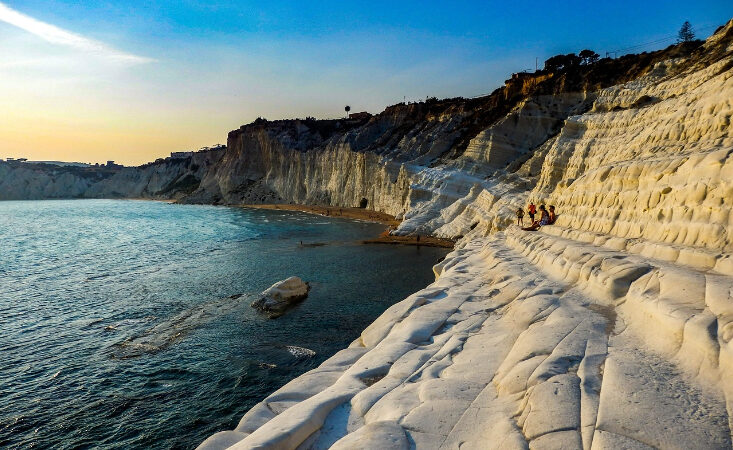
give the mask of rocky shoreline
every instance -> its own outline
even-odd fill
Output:
[[[398,226],[401,222],[392,215],[377,211],[360,208],[347,207],[327,206],[292,204],[246,204],[244,205],[236,205],[239,207],[261,209],[304,212],[329,217],[351,219],[379,223],[394,227]]]
[[[389,214],[358,208],[348,208],[290,204],[274,204],[258,205],[237,205],[240,207],[260,209],[291,211],[296,211],[319,215],[326,217],[343,218],[373,222],[388,225],[388,229],[375,238],[361,241],[362,244],[380,244],[403,245],[449,248],[453,248],[455,244],[455,239],[440,238],[429,235],[395,235],[390,233],[398,228],[402,222]]]
[[[434,268],[436,282],[386,310],[355,342],[316,368],[283,386],[245,414],[236,429],[211,436],[200,448],[322,449],[327,448],[731,448],[733,397],[733,160],[733,20],[704,42],[681,43],[655,52],[623,56],[556,70],[514,75],[492,94],[476,99],[456,98],[395,105],[365,120],[257,120],[229,133],[226,152],[124,169],[101,180],[0,164],[0,192],[11,198],[104,197],[174,199],[183,203],[250,205],[382,222],[393,228],[383,241],[414,243],[428,235],[455,244],[455,250]],[[515,224],[515,211],[531,202],[556,206],[558,221],[535,232],[522,232]]]
[[[434,267],[437,281],[387,310],[351,344],[315,369],[286,384],[246,413],[234,430],[219,432],[202,443],[200,448],[344,449],[353,448],[485,449],[490,448],[731,448],[733,399],[733,215],[728,204],[733,183],[733,138],[729,125],[733,112],[733,22],[729,22],[691,55],[657,60],[635,77],[592,90],[531,97],[474,138],[459,158],[428,168],[403,163],[397,170],[389,160],[369,175],[371,192],[331,191],[331,204],[357,204],[362,197],[373,207],[401,218],[396,235],[430,234],[458,240],[455,250]],[[514,210],[530,201],[556,205],[558,221],[535,232],[524,232],[514,225]],[[335,178],[322,177],[320,163],[300,161],[319,176],[302,182],[339,185]],[[295,183],[279,190],[295,203],[309,203]],[[354,182],[351,158],[340,160],[348,183]],[[322,156],[333,163],[345,154],[340,146]],[[246,133],[231,134],[233,149]],[[512,161],[501,169],[491,165],[507,158]],[[306,153],[288,155],[296,159],[313,157]]]

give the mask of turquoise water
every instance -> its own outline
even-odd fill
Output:
[[[433,281],[431,266],[447,252],[443,249],[355,244],[382,231],[381,225],[289,212],[112,200],[0,202],[0,448],[193,448],[213,432],[233,428],[250,407],[297,375],[311,369],[351,341],[387,307]],[[270,320],[248,306],[258,292],[290,275],[298,275],[312,284],[310,297],[280,318]],[[322,246],[299,246],[304,243],[326,243]]]

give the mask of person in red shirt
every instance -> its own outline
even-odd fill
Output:
[[[531,201],[528,207],[528,214],[530,218],[530,223],[532,223],[535,221],[536,207]]]
[[[550,216],[544,204],[540,206],[541,215],[540,220],[534,222],[528,227],[522,228],[522,230],[527,231],[536,231],[542,226],[550,224]]]

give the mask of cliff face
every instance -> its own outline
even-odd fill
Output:
[[[75,198],[163,198],[192,203],[219,203],[228,204],[285,202],[357,207],[366,200],[368,208],[386,212],[405,219],[397,233],[430,233],[453,238],[469,234],[484,234],[504,228],[512,216],[502,205],[513,195],[534,189],[540,173],[542,192],[548,192],[564,173],[552,171],[553,163],[563,168],[570,153],[559,150],[567,147],[572,133],[579,132],[584,115],[620,108],[635,110],[662,98],[627,93],[626,103],[610,99],[622,83],[643,82],[644,77],[674,77],[677,72],[696,69],[690,64],[703,64],[703,53],[710,63],[725,60],[727,35],[719,32],[720,38],[703,49],[681,46],[641,55],[630,55],[556,73],[517,74],[489,96],[473,99],[433,99],[420,103],[395,105],[368,120],[313,120],[257,121],[229,133],[227,151],[198,153],[191,158],[165,161],[107,173],[92,173],[52,167],[0,165],[0,199]]]
[[[202,448],[562,448],[730,448],[733,423],[733,218],[730,205],[733,194],[733,20],[700,46],[676,47],[662,52],[601,62],[578,73],[542,74],[542,80],[520,75],[479,105],[465,100],[397,106],[363,124],[344,131],[335,130],[301,147],[294,123],[282,124],[288,132],[248,126],[229,135],[230,153],[205,178],[195,196],[215,195],[227,202],[266,201],[265,191],[278,200],[353,206],[363,196],[371,207],[404,216],[399,232],[430,232],[444,236],[464,236],[450,255],[435,267],[436,282],[387,310],[350,345],[317,368],[292,381],[247,412],[235,430],[218,433],[202,443]],[[556,205],[557,223],[530,233],[513,226],[515,210],[531,201]]]
[[[594,137],[588,126],[605,130],[603,122],[612,122],[620,135],[630,133],[621,121],[624,116],[642,128],[636,118],[641,111],[653,120],[661,107],[679,108],[679,102],[662,102],[695,83],[688,75],[704,81],[727,71],[729,32],[726,27],[702,48],[679,46],[648,54],[630,55],[558,73],[520,74],[507,81],[505,86],[485,98],[433,100],[421,103],[393,106],[366,121],[329,121],[301,120],[267,122],[261,120],[229,133],[227,151],[221,161],[204,174],[199,188],[181,200],[185,202],[236,204],[285,202],[339,206],[358,206],[366,200],[368,208],[386,212],[405,219],[396,233],[430,233],[449,238],[495,232],[509,225],[518,199],[522,204],[529,193],[545,200],[563,179],[577,178],[593,164],[577,146],[592,146],[609,157],[629,158],[632,153],[620,153],[596,144],[598,139],[615,139],[608,135]],[[643,133],[634,133],[633,142],[619,144],[640,146],[655,132],[652,126]],[[693,136],[679,135],[683,147],[691,143]]]
[[[217,434],[203,444],[211,448],[354,448],[528,448],[730,448],[733,401],[733,171],[733,20],[701,45],[693,43],[651,53],[604,60],[562,72],[517,75],[488,97],[394,105],[370,119],[257,121],[229,133],[226,152],[126,169],[97,179],[61,171],[50,174],[0,166],[0,191],[5,198],[35,198],[59,196],[176,198],[183,202],[236,204],[288,202],[340,206],[366,206],[404,219],[396,233],[427,233],[460,239],[456,250],[435,268],[437,282],[389,309],[347,349],[277,391],[245,415],[236,430]],[[513,227],[515,210],[531,201],[556,205],[558,222],[531,233]]]
[[[104,173],[81,174],[79,170],[72,170],[48,165],[24,164],[13,164],[0,162],[0,200],[17,200],[53,198],[69,198],[82,197],[90,186],[110,176],[110,172]]]
[[[204,174],[219,162],[223,156],[223,151],[196,152],[190,157],[178,159],[168,159],[162,162],[149,164],[138,167],[126,168],[118,172],[113,176],[94,186],[84,195],[88,197],[124,197],[170,199],[181,199],[197,189]]]
[[[198,188],[204,173],[220,160],[223,155],[222,151],[198,152],[191,157],[179,159],[170,159],[137,167],[126,167],[117,169],[70,167],[63,167],[47,164],[0,162],[0,200],[22,200],[76,198],[138,198],[161,199],[180,199]]]

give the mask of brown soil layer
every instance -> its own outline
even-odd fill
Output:
[[[367,209],[325,206],[315,206],[292,204],[256,204],[252,205],[237,205],[243,207],[261,209],[297,211],[331,217],[354,219],[376,222],[395,227],[399,225],[400,221],[388,214]]]

